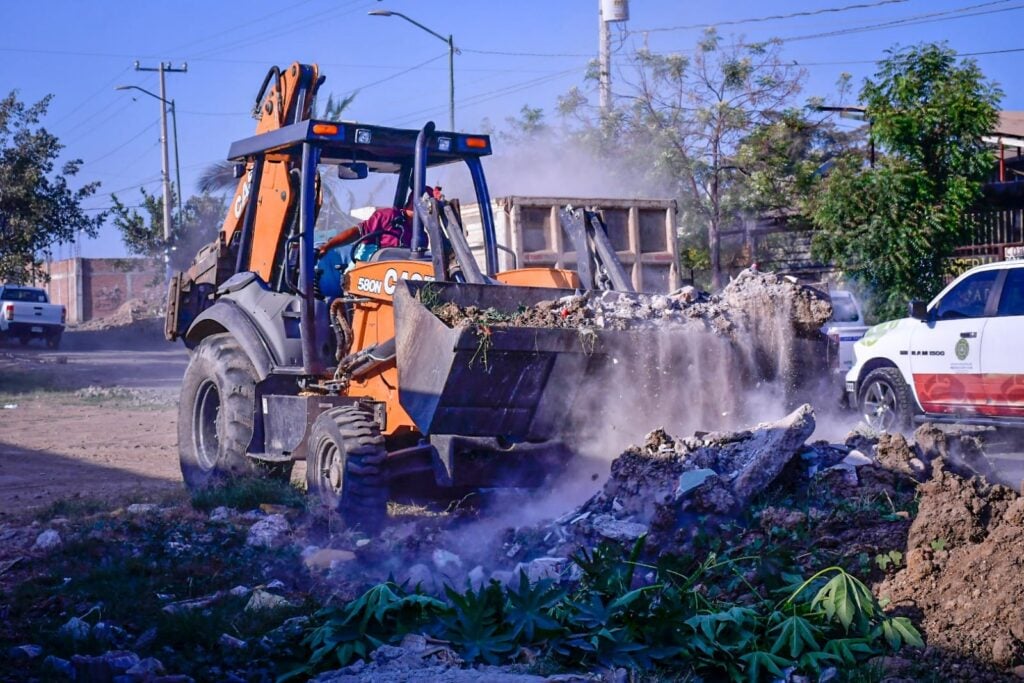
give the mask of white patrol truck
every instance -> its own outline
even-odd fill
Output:
[[[1024,261],[1016,260],[979,266],[959,276],[928,304],[916,301],[910,303],[910,317],[875,325],[854,345],[855,363],[846,376],[846,389],[850,405],[856,406],[869,426],[879,430],[902,429],[913,420],[1003,426],[1024,426],[1024,349],[1017,345],[1024,343]]]

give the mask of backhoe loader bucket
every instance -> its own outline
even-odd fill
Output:
[[[564,428],[579,391],[585,390],[586,380],[597,375],[642,343],[639,334],[631,331],[587,330],[472,325],[450,328],[420,300],[425,298],[432,308],[449,302],[512,314],[522,307],[571,295],[574,291],[545,288],[401,281],[394,295],[400,402],[423,434],[453,434],[535,441],[557,438]]]

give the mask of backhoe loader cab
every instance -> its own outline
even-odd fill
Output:
[[[535,485],[568,455],[562,427],[585,380],[610,364],[611,349],[642,342],[624,333],[601,332],[584,346],[574,330],[449,328],[432,313],[431,305],[449,303],[508,311],[574,292],[550,288],[581,285],[577,273],[551,268],[497,273],[497,246],[482,158],[492,152],[488,136],[436,131],[431,122],[418,131],[309,118],[319,78],[316,66],[294,64],[287,70],[272,69],[257,97],[257,135],[231,144],[228,159],[235,163],[238,185],[218,241],[200,250],[188,271],[176,274],[170,285],[165,333],[169,341],[180,337],[191,351],[179,406],[179,454],[185,483],[193,491],[242,476],[290,477],[293,461],[306,460],[308,490],[352,522],[372,526],[383,520],[389,495],[403,487],[415,494],[502,484]],[[322,170],[348,179],[383,173],[396,176],[394,206],[401,208],[410,192],[416,201],[409,249],[382,249],[343,272],[315,254],[314,227],[320,203]],[[460,224],[458,205],[425,192],[427,169],[452,164],[465,165],[483,216],[484,268],[477,265]],[[585,245],[587,230],[578,216],[565,224]],[[489,348],[486,363],[476,359],[483,343]]]

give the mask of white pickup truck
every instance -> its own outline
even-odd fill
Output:
[[[852,368],[854,361],[854,344],[861,339],[869,328],[864,323],[863,313],[860,304],[852,292],[845,290],[831,290],[829,294],[833,308],[833,316],[821,329],[827,340],[827,358],[828,366],[836,382],[840,384],[848,371]]]
[[[66,319],[66,309],[61,305],[50,304],[45,290],[39,288],[16,285],[0,285],[0,342],[17,338],[22,345],[26,345],[33,339],[42,339],[51,349],[59,346]]]
[[[1024,260],[1014,260],[980,266],[960,275],[929,303],[916,301],[910,303],[910,317],[873,326],[855,346],[855,363],[844,380],[850,404],[857,406],[867,425],[879,430],[902,429],[916,418],[929,421],[1000,426],[1024,426],[1024,355],[1018,345],[1024,337]]]

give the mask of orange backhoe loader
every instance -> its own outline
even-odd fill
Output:
[[[352,522],[373,526],[383,519],[390,494],[400,490],[419,492],[501,485],[535,485],[570,455],[565,426],[585,379],[609,364],[610,349],[643,343],[629,332],[601,332],[585,346],[571,329],[447,327],[430,308],[444,302],[510,311],[595,285],[598,271],[619,290],[630,286],[601,230],[591,230],[582,214],[566,213],[565,224],[579,244],[596,246],[578,271],[538,268],[497,272],[497,246],[482,158],[492,151],[488,136],[435,130],[431,122],[418,131],[309,118],[321,77],[315,65],[294,64],[285,70],[271,69],[256,99],[257,134],[232,144],[228,156],[240,180],[218,240],[200,251],[187,272],[177,273],[170,285],[165,333],[169,340],[181,338],[192,353],[182,386],[178,427],[181,468],[187,486],[194,491],[239,476],[288,477],[295,460],[306,460],[308,490]],[[402,207],[410,194],[415,198],[410,247],[380,248],[347,269],[318,253],[313,238],[326,172],[357,181],[375,173],[395,180],[394,207]],[[467,172],[483,219],[483,264],[478,266],[461,227],[458,204],[427,192],[427,173]],[[486,343],[487,363],[477,357]]]

